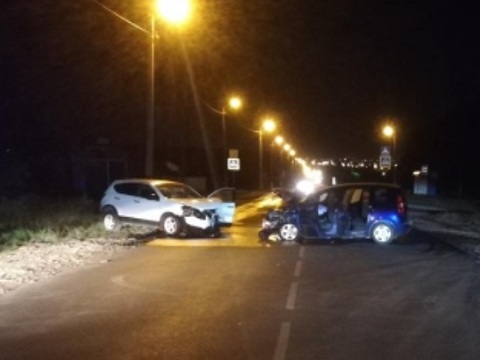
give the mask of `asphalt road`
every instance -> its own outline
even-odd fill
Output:
[[[232,227],[223,239],[155,240],[113,258],[111,262],[88,267],[28,286],[0,300],[0,359],[213,359],[450,359],[477,359],[480,352],[479,331],[480,267],[475,261],[436,242],[432,234],[413,231],[407,239],[395,245],[381,246],[365,241],[344,244],[268,245],[257,243],[258,219],[245,217],[239,226]]]

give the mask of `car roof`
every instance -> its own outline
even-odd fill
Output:
[[[329,185],[323,186],[318,189],[318,191],[321,191],[331,189],[339,189],[347,187],[385,187],[393,189],[401,190],[402,189],[399,185],[390,183],[376,182],[352,182],[348,183],[344,183],[333,185]]]
[[[128,179],[123,179],[115,180],[112,184],[127,183],[134,182],[154,185],[175,184],[183,185],[188,186],[187,184],[181,182],[170,180],[159,179],[151,178],[130,178]]]

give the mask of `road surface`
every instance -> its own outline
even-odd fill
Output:
[[[327,244],[260,244],[256,237],[259,221],[255,204],[246,204],[247,214],[220,239],[167,240],[156,239],[113,258],[111,262],[94,265],[27,286],[0,300],[0,359],[72,359],[256,359],[477,359],[480,352],[478,337],[480,327],[479,314],[480,272],[478,264],[470,259],[436,243],[433,235],[416,231],[400,243],[382,247],[366,240],[339,245]]]

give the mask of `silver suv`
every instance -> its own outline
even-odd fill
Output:
[[[152,179],[127,179],[114,181],[107,189],[100,203],[100,210],[106,231],[117,231],[124,225],[148,225],[157,227],[167,235],[172,236],[187,235],[200,232],[212,235],[218,234],[220,226],[227,226],[232,225],[235,211],[235,204],[233,200],[233,189],[219,189],[207,197],[203,197],[189,185],[175,181]],[[225,202],[218,196],[228,194],[231,201]]]

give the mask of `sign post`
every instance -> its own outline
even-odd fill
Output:
[[[227,168],[228,170],[233,172],[232,177],[233,175],[233,184],[232,184],[235,188],[235,173],[236,171],[240,171],[240,160],[239,156],[238,151],[237,149],[229,149],[229,156],[227,160]]]

